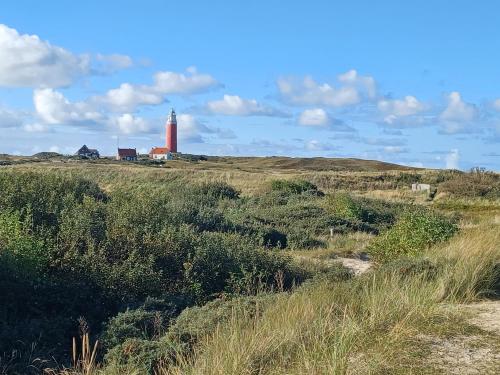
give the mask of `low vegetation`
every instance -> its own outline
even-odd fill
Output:
[[[55,374],[201,374],[403,373],[431,371],[422,359],[426,348],[418,342],[421,334],[451,335],[456,330],[468,330],[462,318],[439,307],[444,303],[451,305],[497,294],[500,266],[498,224],[495,220],[495,174],[476,170],[470,173],[448,172],[427,174],[416,171],[383,172],[381,181],[394,190],[416,181],[433,182],[437,187],[436,201],[420,199],[418,194],[400,199],[370,198],[371,184],[366,185],[367,175],[362,174],[349,192],[325,179],[326,171],[313,176],[301,173],[284,178],[266,177],[242,190],[219,178],[203,178],[188,171],[157,171],[155,165],[135,170],[93,163],[91,168],[6,167],[0,171],[0,297],[5,303],[0,304],[0,373],[19,374],[47,372]],[[453,196],[493,203],[489,210],[455,213],[444,204]],[[373,271],[357,276],[335,259],[346,255],[356,259],[366,255],[374,262]],[[474,185],[474,196],[462,193]],[[211,162],[199,159],[194,164]]]

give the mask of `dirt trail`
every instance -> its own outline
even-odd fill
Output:
[[[422,337],[423,341],[431,345],[431,354],[428,359],[430,364],[444,374],[462,375],[483,374],[500,374],[500,301],[487,301],[462,306],[458,307],[469,316],[469,322],[483,330],[485,334],[480,334],[469,336],[458,336],[450,338],[440,338],[428,336]]]
[[[297,259],[318,264],[323,266],[330,267],[334,266],[340,263],[341,264],[353,272],[355,276],[360,275],[368,271],[372,268],[373,264],[371,261],[358,258],[354,258],[338,257],[331,259],[320,259],[301,256],[296,256]]]

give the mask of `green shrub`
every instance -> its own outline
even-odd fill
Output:
[[[395,258],[401,256],[415,256],[420,254],[427,248],[434,243],[444,241],[450,238],[458,229],[456,225],[447,218],[431,211],[421,208],[413,208],[405,211],[393,227],[387,230],[379,236],[368,246],[367,250],[378,258],[386,260]]]
[[[192,192],[196,195],[204,195],[212,198],[219,199],[237,199],[239,196],[239,192],[231,186],[226,183],[222,182],[212,182],[208,183],[204,183],[194,187]]]
[[[344,192],[340,192],[333,195],[328,196],[327,202],[327,206],[330,211],[337,216],[347,219],[354,220],[361,220],[363,216],[363,212],[362,208],[349,194]]]
[[[190,348],[205,337],[215,332],[217,325],[226,321],[239,314],[244,314],[249,318],[257,316],[268,306],[273,302],[275,296],[271,294],[261,294],[254,296],[236,297],[228,300],[218,299],[210,302],[200,307],[191,307],[184,310],[176,319],[174,323],[168,330],[167,336],[170,341],[185,344]]]
[[[101,337],[101,341],[105,347],[110,348],[122,344],[128,339],[138,339],[151,340],[159,337],[164,334],[171,321],[179,313],[179,307],[173,303],[162,300],[148,298],[139,308],[126,310],[113,317],[107,324]]]
[[[167,365],[174,362],[177,354],[182,352],[182,348],[165,338],[158,340],[150,340],[135,338],[128,338],[122,343],[109,350],[105,356],[105,362],[108,368],[112,368],[115,373],[132,373],[153,375],[160,364]]]
[[[288,194],[300,194],[305,193],[309,195],[318,195],[320,196],[324,194],[318,190],[317,186],[310,182],[303,180],[271,180],[271,191],[277,191],[282,192]]]

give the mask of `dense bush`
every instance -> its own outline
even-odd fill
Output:
[[[320,196],[324,194],[318,190],[317,186],[310,182],[305,180],[285,180],[281,179],[271,181],[271,191],[275,191],[280,192],[287,194],[301,194],[316,195]]]
[[[377,257],[384,260],[391,259],[401,256],[414,256],[419,254],[432,244],[447,240],[456,232],[458,228],[450,219],[426,209],[416,207],[411,209],[407,209],[393,226],[378,237],[369,245],[368,251]]]
[[[475,168],[468,173],[458,173],[452,178],[442,183],[439,188],[439,191],[448,193],[455,197],[464,198],[477,198],[500,199],[500,175],[492,172],[489,172],[479,168]]]
[[[233,187],[221,182],[195,184],[173,177],[155,181],[134,181],[106,192],[90,180],[60,172],[30,173],[5,171],[0,174],[0,316],[0,354],[36,343],[33,355],[42,359],[54,357],[59,363],[68,364],[72,337],[78,335],[77,319],[83,315],[91,328],[91,334],[102,341],[108,362],[121,366],[142,366],[139,373],[151,372],[158,362],[172,360],[175,351],[188,350],[199,337],[206,334],[237,305],[251,315],[262,301],[253,295],[264,292],[289,290],[317,273],[297,265],[278,249],[304,249],[322,246],[332,227],[337,234],[361,231],[375,233],[392,225],[401,207],[343,194],[325,198],[315,185],[305,181],[273,181],[271,189],[253,197],[241,197]],[[337,281],[351,276],[344,270],[333,269],[322,277]],[[249,297],[223,302],[216,298],[237,294]],[[204,307],[193,307],[174,320],[185,307],[199,306],[215,299],[219,301]],[[394,227],[400,231],[404,219]],[[434,237],[443,237],[440,231]]]
[[[379,200],[355,197],[345,192],[338,192],[327,197],[326,204],[327,209],[334,215],[340,218],[360,223],[364,223],[373,226],[377,231],[391,226],[394,222],[397,216],[405,207],[399,203],[391,203]]]
[[[94,335],[98,335],[103,322],[112,317],[102,337],[107,348],[122,346],[137,348],[140,340],[148,340],[166,330],[171,319],[187,306],[208,301],[223,293],[253,294],[262,290],[289,288],[310,275],[293,265],[289,258],[265,248],[287,246],[286,237],[270,223],[256,226],[233,223],[223,208],[225,204],[238,206],[240,199],[237,191],[225,183],[183,184],[176,182],[122,186],[107,195],[92,181],[60,173],[36,173],[8,172],[0,174],[0,334],[0,353],[15,349],[21,341],[25,346],[38,341],[35,354],[42,358],[53,356],[59,361],[67,361],[71,337],[77,334],[77,318],[85,315]],[[165,302],[168,306],[151,308],[151,298]]]
[[[143,308],[127,311],[111,321],[106,332],[110,331],[115,332],[118,327],[120,332],[128,331],[132,333],[123,339],[116,341],[116,345],[106,355],[107,366],[117,369],[128,369],[132,368],[146,373],[153,374],[156,366],[160,363],[164,364],[175,360],[176,356],[183,355],[191,351],[197,343],[214,333],[218,325],[238,316],[250,319],[261,314],[272,302],[276,297],[271,294],[261,294],[256,296],[236,297],[226,299],[220,298],[201,306],[196,306],[185,309],[175,320],[165,333],[154,337],[146,335],[138,329],[144,321],[149,321],[149,317],[145,313]],[[155,314],[161,314],[161,311],[156,311]]]

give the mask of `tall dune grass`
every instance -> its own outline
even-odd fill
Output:
[[[498,227],[487,224],[460,234],[445,245],[432,249],[426,256],[441,265],[441,271],[434,278],[424,273],[410,277],[403,276],[395,271],[378,271],[355,280],[334,284],[322,282],[304,287],[292,294],[278,297],[273,305],[265,311],[259,319],[250,319],[236,315],[228,324],[220,326],[215,333],[199,346],[193,355],[180,358],[178,366],[159,369],[160,374],[375,374],[431,371],[419,357],[421,349],[415,344],[419,333],[443,330],[442,325],[450,324],[450,311],[441,307],[442,303],[469,302],[491,292],[498,277],[498,265],[500,261],[500,232]]]

